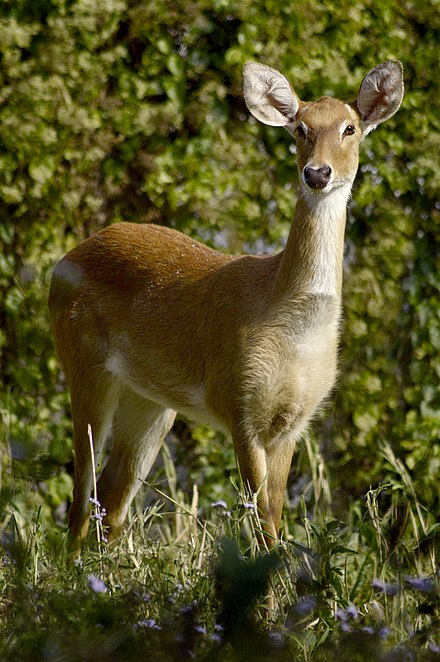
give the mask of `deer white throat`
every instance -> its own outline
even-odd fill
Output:
[[[290,284],[298,292],[310,294],[319,294],[340,297],[342,282],[342,266],[346,217],[346,208],[351,188],[351,183],[334,189],[326,194],[302,190],[298,200],[291,232],[284,256],[291,255],[290,273]]]

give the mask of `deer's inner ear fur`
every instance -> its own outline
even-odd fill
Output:
[[[377,66],[368,73],[362,81],[357,99],[355,104],[362,121],[365,134],[366,133],[391,117],[400,107],[403,97],[404,90],[403,75],[403,65],[398,61],[389,61]]]
[[[294,122],[299,106],[299,100],[285,77],[274,69],[258,63],[250,62],[245,65],[243,74],[244,80],[244,97],[249,110],[259,121],[271,126],[286,126]]]

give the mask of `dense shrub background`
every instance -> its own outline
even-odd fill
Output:
[[[71,435],[67,399],[49,331],[46,302],[51,269],[65,251],[100,227],[122,220],[167,224],[227,251],[279,250],[288,232],[296,197],[295,153],[288,133],[257,124],[245,109],[241,89],[241,70],[246,59],[257,59],[283,71],[304,100],[326,94],[353,99],[365,72],[385,59],[399,58],[405,66],[406,93],[401,111],[366,140],[349,211],[344,290],[345,318],[338,389],[316,426],[341,503],[385,478],[389,467],[379,449],[385,441],[407,465],[421,497],[433,508],[439,505],[440,361],[440,206],[438,82],[440,18],[437,1],[347,0],[304,1],[246,0],[4,0],[0,9],[0,439],[3,462],[3,493],[24,511],[32,502],[63,520],[63,505],[71,490]],[[233,466],[233,455],[204,428],[195,429],[198,446],[181,423],[175,433],[185,441],[187,470],[211,495],[221,488],[224,472]]]

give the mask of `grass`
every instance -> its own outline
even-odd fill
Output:
[[[120,541],[107,547],[97,499],[91,504],[93,524],[89,542],[80,561],[72,569],[65,566],[65,532],[51,524],[39,508],[23,518],[11,498],[3,515],[2,558],[0,573],[0,659],[6,661],[96,661],[151,660],[161,662],[190,659],[211,661],[308,660],[372,661],[433,660],[440,658],[440,607],[438,553],[439,526],[436,517],[420,499],[409,474],[387,445],[381,449],[388,468],[388,482],[368,491],[364,499],[349,504],[343,522],[331,515],[331,490],[324,464],[311,438],[305,446],[310,462],[310,480],[297,507],[286,509],[282,540],[273,554],[259,552],[255,534],[261,527],[254,501],[236,488],[236,499],[230,503],[219,501],[202,510],[196,486],[189,496],[178,492],[175,467],[168,453],[163,456],[167,486],[156,491],[158,500],[145,511],[136,508]],[[270,577],[275,607],[271,611],[262,597]]]

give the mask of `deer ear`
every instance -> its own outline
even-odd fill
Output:
[[[356,102],[356,106],[360,115],[365,135],[379,124],[387,120],[397,111],[401,104],[403,97],[404,90],[403,77],[403,67],[401,63],[397,61],[388,61],[378,65],[368,73],[362,81]]]
[[[294,122],[300,103],[298,98],[285,77],[275,70],[265,65],[253,62],[245,63],[243,74],[243,89],[245,101],[250,112],[260,121],[271,126],[285,126]]]

